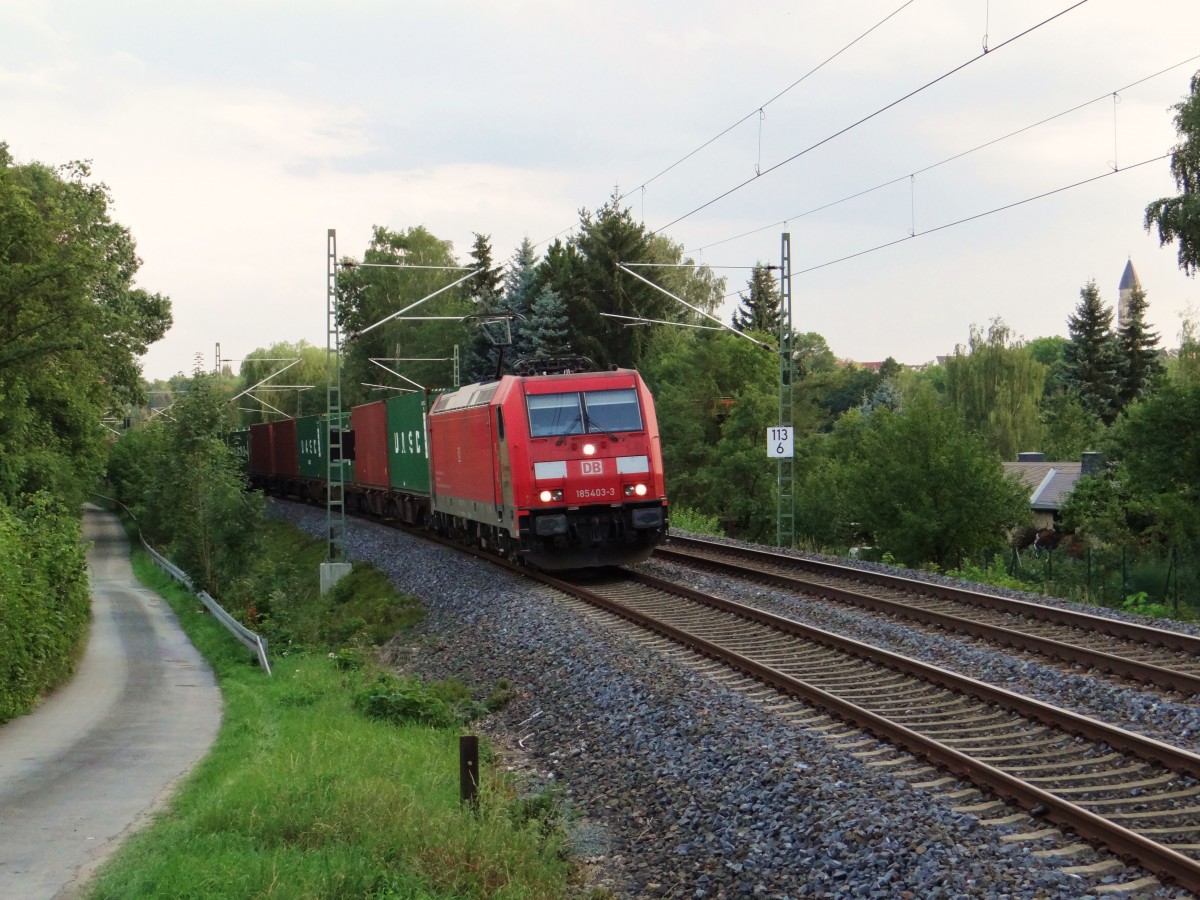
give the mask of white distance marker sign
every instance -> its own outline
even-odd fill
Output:
[[[791,458],[794,452],[794,439],[793,428],[786,426],[767,428],[767,452],[768,458],[778,459]]]

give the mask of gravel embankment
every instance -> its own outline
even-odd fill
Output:
[[[485,694],[503,677],[515,688],[516,699],[481,727],[504,751],[500,764],[519,769],[541,784],[557,785],[571,811],[576,854],[591,874],[580,896],[602,886],[618,897],[724,898],[765,897],[957,898],[962,897],[1065,898],[1096,896],[1095,888],[1136,877],[1118,870],[1085,877],[1067,875],[1052,861],[1035,857],[1021,844],[1000,841],[1018,826],[982,826],[976,816],[953,812],[950,803],[864,764],[817,733],[792,724],[694,670],[571,610],[532,583],[377,525],[348,520],[345,546],[351,559],[368,560],[388,574],[399,589],[421,596],[429,613],[420,630],[387,650],[405,668],[435,678],[456,676]],[[1140,710],[1140,721],[1200,734],[1195,712],[1165,711],[1127,691],[1086,688],[1059,672],[945,640],[924,638],[891,625],[856,632],[846,613],[754,589],[753,597],[786,606],[795,617],[825,616],[829,628],[862,635],[958,669],[966,658],[982,678],[1013,686],[1032,680],[1047,697]],[[325,533],[325,511],[293,504],[272,504],[274,514],[315,535]],[[1070,866],[1094,862],[1102,857],[1089,852],[1071,857]],[[1167,888],[1152,896],[1179,896]]]

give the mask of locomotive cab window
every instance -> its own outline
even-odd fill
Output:
[[[642,429],[642,423],[636,389],[622,389],[584,392],[583,394],[589,433],[604,433],[638,431]]]
[[[574,435],[589,433],[610,433],[642,430],[642,421],[636,389],[625,389],[534,395],[526,396],[532,438]]]
[[[531,395],[526,397],[530,423],[530,433],[532,437],[546,437],[583,433],[583,421],[579,393],[557,393],[555,394]]]

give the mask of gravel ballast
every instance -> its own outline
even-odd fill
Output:
[[[497,764],[521,769],[538,785],[556,790],[570,814],[575,855],[591,877],[578,896],[663,897],[1063,898],[1095,896],[1099,886],[1133,880],[1139,873],[1114,869],[1091,875],[1068,875],[1062,866],[1091,864],[1108,857],[1088,850],[1065,861],[1036,857],[1030,852],[1057,844],[1001,840],[1020,827],[982,825],[979,816],[953,811],[952,802],[861,761],[817,730],[792,722],[700,670],[694,664],[658,650],[602,617],[587,615],[535,583],[374,523],[347,520],[345,543],[349,558],[368,561],[389,575],[397,589],[420,596],[429,611],[423,625],[384,650],[397,665],[430,678],[458,677],[484,696],[503,678],[511,684],[515,700],[480,726],[501,752]],[[857,636],[958,669],[977,668],[979,677],[1028,693],[1027,684],[1057,703],[1067,697],[1083,711],[1116,704],[1149,728],[1200,731],[1194,710],[966,645],[879,623]],[[791,597],[721,582],[720,594],[788,609],[789,616],[854,634],[848,613],[815,603],[801,611]],[[318,537],[326,534],[325,510],[288,503],[271,503],[273,514]],[[656,574],[680,578],[675,568],[651,562]],[[1180,896],[1165,887],[1147,896]]]

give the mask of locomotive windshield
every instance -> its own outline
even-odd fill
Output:
[[[610,433],[642,430],[643,426],[636,389],[624,389],[533,395],[527,396],[531,437],[543,437],[573,435],[589,433]]]

